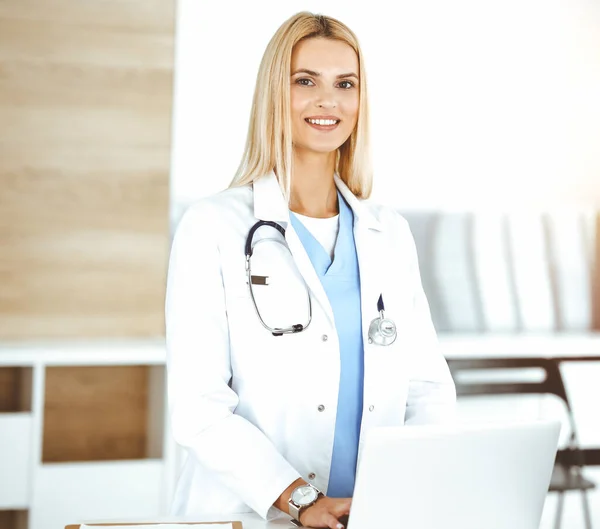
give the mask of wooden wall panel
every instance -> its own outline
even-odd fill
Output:
[[[8,510],[4,511],[0,510],[0,529],[27,529],[28,525],[28,515],[27,511],[12,511]]]
[[[4,511],[0,510],[0,529],[13,529],[14,521],[13,523],[14,516],[12,511]]]
[[[19,407],[19,397],[20,393],[19,388],[20,369],[17,367],[2,367],[0,370],[0,413],[18,411]]]
[[[148,421],[148,368],[136,366],[94,366],[90,367],[51,367],[46,369],[46,380],[42,461],[49,462],[136,459],[146,457]]]
[[[163,332],[164,281],[169,247],[169,173],[175,0],[109,0],[86,2],[75,0],[1,0],[0,5],[0,339],[128,337],[160,336]]]
[[[28,367],[14,367],[6,366],[0,368],[0,413],[21,412],[27,412],[31,411],[32,394],[32,368]]]

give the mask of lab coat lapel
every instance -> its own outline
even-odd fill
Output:
[[[354,216],[354,237],[359,266],[363,339],[366,348],[368,344],[368,332],[371,321],[378,315],[377,308],[377,302],[385,282],[384,271],[382,263],[385,258],[385,249],[382,245],[383,234],[381,224],[365,206],[362,202],[357,199],[343,182],[336,174],[336,185],[352,209]]]
[[[381,266],[378,266],[383,256],[382,252],[377,243],[381,234],[366,226],[363,220],[359,218],[355,221],[354,230],[355,244],[358,258],[360,278],[361,302],[362,319],[363,341],[366,347],[368,343],[368,334],[370,323],[378,314],[377,309],[377,302],[382,290],[384,278],[382,276],[383,272]]]
[[[253,185],[254,193],[254,214],[257,219],[279,222],[286,229],[285,238],[297,266],[304,280],[312,295],[312,299],[321,306],[331,325],[335,325],[333,312],[326,293],[321,282],[299,237],[292,225],[289,218],[289,209],[278,183],[275,174],[271,173],[255,181]]]
[[[330,303],[321,281],[297,233],[290,222],[286,231],[286,240],[299,270],[314,298],[322,307],[329,320],[331,325],[335,326],[333,311]]]

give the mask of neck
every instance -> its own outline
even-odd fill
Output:
[[[337,191],[334,180],[334,175],[336,156],[336,152],[327,153],[299,152],[294,150],[294,166],[290,202],[291,211],[310,217],[321,218],[329,218],[339,213]]]

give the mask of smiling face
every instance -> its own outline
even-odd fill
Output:
[[[324,153],[330,153],[338,149],[349,137],[357,124],[359,105],[359,67],[357,55],[351,46],[341,41],[319,37],[301,41],[294,48],[291,60],[291,86],[290,91],[293,147],[296,152],[305,151]]]

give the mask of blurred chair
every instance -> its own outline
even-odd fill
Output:
[[[590,209],[565,210],[558,208],[552,211],[465,211],[399,210],[410,226],[417,250],[423,287],[429,302],[433,322],[438,333],[481,333],[534,332],[538,333],[587,332],[600,329],[600,267],[596,265],[600,260],[600,212]]]
[[[561,399],[565,406],[570,428],[568,448],[559,450],[559,457],[561,452],[569,452],[570,458],[557,457],[548,491],[558,493],[557,511],[555,517],[555,529],[559,528],[561,523],[565,491],[580,491],[586,528],[591,529],[591,519],[587,491],[594,488],[596,484],[582,476],[583,454],[578,441],[574,418],[558,363],[551,359],[541,358],[491,358],[487,359],[453,359],[448,361],[455,382],[458,397],[473,396],[538,394],[551,394]],[[544,379],[532,381],[514,381],[508,380],[487,382],[477,381],[475,377],[463,374],[468,371],[513,370],[533,368],[543,369]]]

